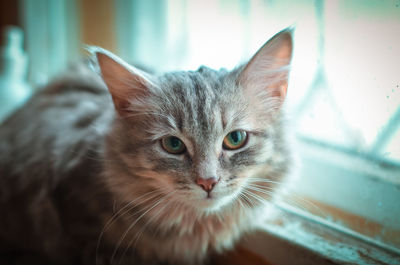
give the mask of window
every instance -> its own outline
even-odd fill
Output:
[[[400,0],[380,1],[376,0],[360,1],[311,1],[237,0],[197,1],[179,0],[131,1],[127,0],[105,1],[91,5],[91,1],[77,0],[73,7],[70,1],[59,1],[57,6],[51,1],[34,1],[24,0],[28,50],[31,61],[31,81],[39,80],[41,75],[47,77],[54,74],[51,66],[64,67],[70,54],[78,55],[80,41],[90,44],[105,46],[129,61],[148,66],[158,71],[178,69],[195,69],[201,64],[216,68],[232,68],[247,59],[273,34],[288,26],[295,26],[295,48],[287,102],[287,107],[291,122],[290,127],[296,137],[295,145],[301,167],[287,192],[287,200],[280,206],[291,211],[305,211],[323,218],[327,222],[370,238],[375,243],[400,253],[400,44]],[[32,15],[38,2],[48,7],[43,17],[57,24],[45,22]],[[37,31],[43,23],[47,25],[48,32]],[[50,43],[49,49],[39,49],[42,42]],[[88,13],[96,23],[87,24]],[[50,7],[63,16],[55,16]],[[55,25],[68,30],[59,32]],[[89,5],[95,12],[85,12]],[[103,35],[99,28],[108,33]]]

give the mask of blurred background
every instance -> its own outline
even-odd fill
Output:
[[[217,69],[222,67],[230,69],[245,61],[274,34],[289,26],[295,27],[295,49],[286,106],[290,119],[290,129],[296,136],[295,142],[300,168],[292,174],[297,175],[288,193],[288,204],[369,237],[381,244],[400,250],[400,37],[400,0],[331,1],[305,0],[296,1],[280,0],[141,0],[24,0],[14,1],[0,0],[0,24],[3,34],[0,62],[0,120],[25,101],[37,89],[61,72],[70,64],[85,56],[84,45],[97,45],[110,50],[129,62],[151,68],[158,72],[176,70],[196,70],[201,64]],[[304,199],[300,202],[294,194]]]

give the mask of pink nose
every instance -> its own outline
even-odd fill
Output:
[[[208,179],[201,178],[197,178],[196,182],[201,188],[207,192],[210,192],[214,187],[217,183],[218,182],[217,178],[213,177],[211,178],[206,178]]]

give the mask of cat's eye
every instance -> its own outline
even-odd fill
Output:
[[[162,139],[161,140],[161,144],[164,150],[169,153],[174,154],[181,154],[185,152],[186,151],[186,147],[182,141],[178,138],[174,136],[169,136]]]
[[[227,149],[228,150],[234,150],[238,149],[242,147],[246,144],[248,136],[246,132],[245,131],[237,130],[238,131],[233,131],[226,135],[223,141],[223,148]]]

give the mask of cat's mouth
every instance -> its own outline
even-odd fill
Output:
[[[211,196],[212,197],[205,196],[201,201],[196,208],[202,212],[211,212],[218,211],[220,208],[220,206],[217,199],[216,198]]]
[[[213,191],[209,191],[211,192],[204,192],[198,200],[196,204],[196,208],[200,209],[207,212],[212,212],[220,210],[222,206],[223,207],[230,204],[235,199],[233,194],[226,194],[219,192]]]
[[[217,198],[218,196],[213,192],[204,192],[200,198],[201,202],[201,204],[208,205],[209,205],[215,202],[219,198]]]
[[[197,209],[198,206],[199,208],[200,209],[205,209],[209,210],[215,208],[217,204],[218,205],[220,200],[222,199],[220,195],[217,192],[211,191],[207,192],[202,192],[200,196],[197,199],[195,203]]]

